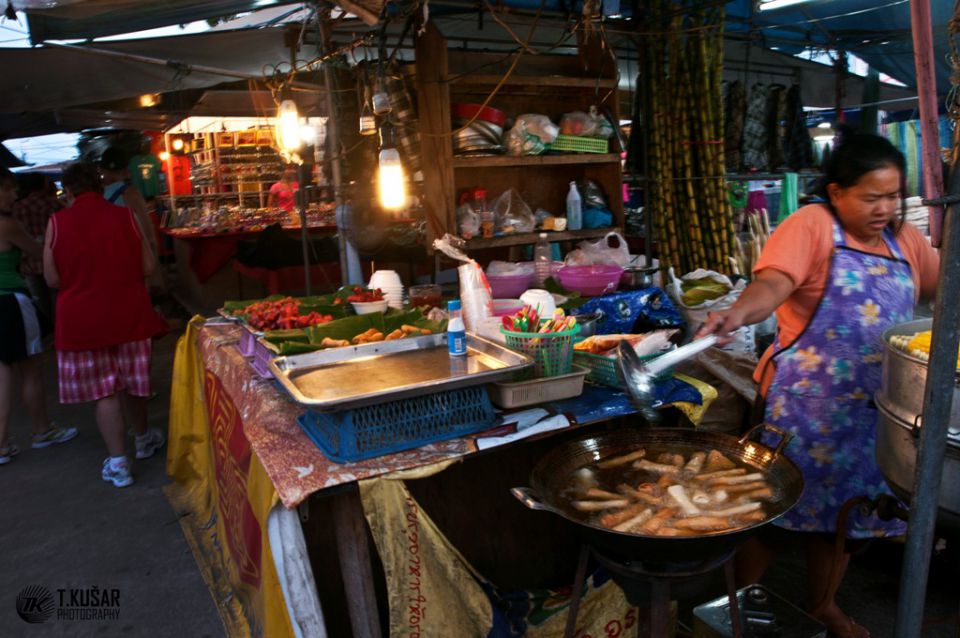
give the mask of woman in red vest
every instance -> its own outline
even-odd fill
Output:
[[[164,322],[153,309],[145,281],[157,265],[153,254],[141,233],[130,209],[111,204],[102,197],[100,176],[95,165],[77,162],[64,171],[63,185],[73,200],[71,206],[51,216],[46,235],[44,250],[44,273],[49,286],[59,289],[56,308],[55,339],[58,361],[60,399],[62,403],[96,402],[96,419],[110,456],[102,465],[102,479],[122,488],[133,483],[130,465],[125,454],[123,403],[131,416],[136,437],[136,459],[151,457],[166,442],[162,431],[147,428],[146,405],[150,392],[149,377],[152,338],[167,329]]]

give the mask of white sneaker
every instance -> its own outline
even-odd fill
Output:
[[[149,429],[143,436],[135,436],[136,459],[145,459],[154,455],[156,451],[163,447],[165,443],[165,436],[159,429]]]
[[[133,484],[134,480],[132,476],[129,463],[125,460],[115,465],[111,463],[109,456],[103,463],[101,476],[104,481],[112,482],[115,487],[122,488]]]

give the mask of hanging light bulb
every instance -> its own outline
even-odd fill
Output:
[[[298,150],[302,145],[301,129],[297,107],[295,101],[288,99],[284,99],[281,103],[277,113],[276,124],[276,138],[282,151],[292,152]]]
[[[404,173],[399,154],[394,146],[392,130],[387,124],[381,128],[381,149],[379,153],[378,188],[379,203],[384,210],[397,210],[405,208],[407,203],[406,182]]]

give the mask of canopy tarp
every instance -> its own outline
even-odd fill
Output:
[[[295,0],[206,0],[168,0],[149,2],[141,0],[59,0],[52,2],[48,0],[14,0],[15,7],[26,11],[31,42],[37,44],[47,40],[88,39],[146,30],[155,28],[229,16],[254,10],[265,5],[298,4]]]
[[[163,38],[95,43],[92,48],[110,52],[143,56],[167,62],[159,65],[134,58],[101,54],[78,46],[67,49],[56,47],[42,47],[30,49],[0,49],[0,68],[6,69],[0,79],[0,92],[6,98],[0,102],[0,112],[5,114],[57,110],[69,107],[113,100],[149,93],[160,93],[191,88],[201,88],[236,80],[240,77],[262,77],[269,64],[280,64],[289,59],[289,51],[284,45],[282,28],[209,33]],[[197,66],[214,67],[231,73],[218,73],[207,70],[198,70]]]
[[[775,47],[786,53],[797,53],[811,46],[842,49],[859,57],[875,68],[915,89],[916,80],[909,0],[813,0],[774,10],[753,12],[754,0],[734,0],[727,3],[727,34],[754,38],[765,47]],[[948,0],[918,0],[930,3],[938,95],[945,96],[949,90],[950,67],[947,61],[948,45],[948,21],[954,12],[953,3]]]

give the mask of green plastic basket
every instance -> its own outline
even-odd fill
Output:
[[[593,153],[607,153],[609,148],[608,139],[565,135],[562,134],[557,136],[556,140],[551,144],[550,150],[555,151]]]
[[[574,363],[589,370],[587,380],[597,384],[619,389],[626,389],[618,373],[616,356],[611,357],[579,351],[575,351],[573,359]],[[656,354],[640,357],[641,361],[645,362],[656,358],[664,353],[656,353]],[[656,380],[661,380],[670,377],[672,373],[668,371],[658,376]]]
[[[499,328],[505,337],[506,344],[509,348],[527,355],[533,359],[534,365],[531,372],[526,373],[526,377],[532,376],[541,378],[568,374],[572,371],[573,353],[573,337],[579,333],[580,327],[576,325],[566,331],[549,333],[531,333],[510,331],[503,327]]]

